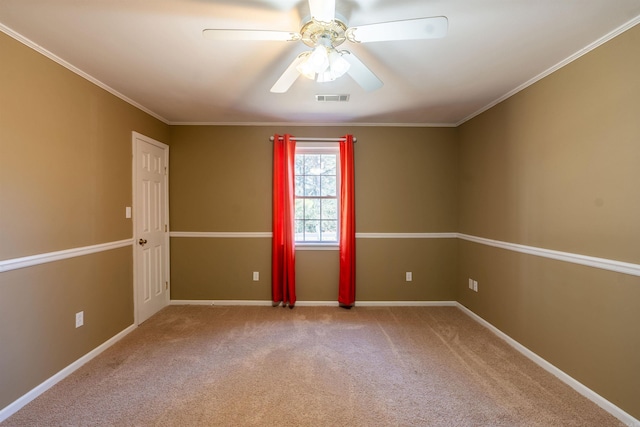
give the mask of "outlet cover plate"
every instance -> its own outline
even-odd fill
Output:
[[[84,322],[83,316],[85,312],[81,311],[75,314],[75,327],[78,328],[78,327],[83,326]]]

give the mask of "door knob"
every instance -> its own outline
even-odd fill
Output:
[[[147,242],[147,240],[145,239],[140,238],[138,242],[140,244],[138,245],[144,246]]]

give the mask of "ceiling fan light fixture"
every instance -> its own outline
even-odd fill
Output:
[[[330,70],[324,72],[317,75],[316,81],[320,83],[328,82],[333,81],[337,78]]]
[[[321,45],[315,48],[307,57],[305,61],[298,65],[297,70],[307,78],[315,80],[320,83],[333,81],[342,76],[350,69],[350,63],[342,57],[342,54],[333,48],[327,48]],[[316,52],[320,52],[315,56]]]
[[[350,63],[343,58],[341,53],[336,50],[332,48],[329,53],[329,68],[322,73],[318,74],[317,79],[318,82],[326,82],[333,81],[342,76],[348,71],[350,67]]]
[[[329,66],[329,57],[327,49],[325,46],[320,45],[314,48],[307,61],[316,73],[320,73],[325,71]]]
[[[348,71],[350,67],[350,63],[342,57],[341,53],[334,49],[329,53],[329,58],[330,68],[331,72],[336,75],[336,78],[340,77]]]
[[[296,70],[302,75],[307,78],[314,80],[316,75],[316,74],[309,60],[309,55],[310,57],[311,52],[305,52],[299,56],[301,62],[296,66]]]
[[[330,67],[329,56],[326,46],[318,45],[313,50],[307,57],[306,60],[297,67],[298,71],[306,77],[312,79],[316,78],[316,74],[324,73]]]

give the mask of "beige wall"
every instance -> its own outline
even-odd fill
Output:
[[[173,126],[171,135],[170,210],[172,230],[198,232],[271,232],[271,182],[272,146],[269,135],[288,132],[301,137],[338,137],[352,132],[357,138],[355,149],[356,233],[419,233],[452,232],[457,229],[457,133],[455,129],[367,127],[309,127]],[[456,241],[451,239],[373,239],[357,239],[356,298],[361,301],[434,300],[453,300],[456,267]],[[176,238],[171,241],[172,299],[244,299],[265,300],[270,298],[270,239]],[[300,301],[335,301],[337,297],[338,251],[297,251],[297,296]],[[252,271],[260,271],[261,282],[251,282]],[[413,283],[404,282],[405,271],[413,271]]]
[[[0,409],[4,407],[109,339],[133,324],[132,253],[131,248],[122,248],[16,270],[0,273],[0,340],[2,347],[0,354]],[[84,311],[84,327],[75,329],[75,312]]]
[[[460,127],[460,233],[502,241],[634,263],[640,263],[640,78],[640,27],[635,27]],[[634,416],[640,419],[640,277],[606,271],[461,241],[459,255],[458,301],[462,303],[536,353]],[[479,293],[468,290],[468,277],[479,281]]]
[[[167,143],[169,135],[169,127],[0,32],[0,95],[0,261],[132,238],[132,222],[124,216],[125,207],[132,205],[132,134],[134,130]],[[0,273],[0,409],[4,407],[45,380],[133,323],[132,248],[124,248]],[[75,329],[75,313],[84,310],[85,326]]]

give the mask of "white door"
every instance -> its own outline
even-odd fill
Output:
[[[143,322],[169,303],[169,245],[168,220],[168,146],[134,132],[133,136],[134,154],[134,204],[133,208],[135,248],[134,253],[134,278],[135,304],[138,324]]]

